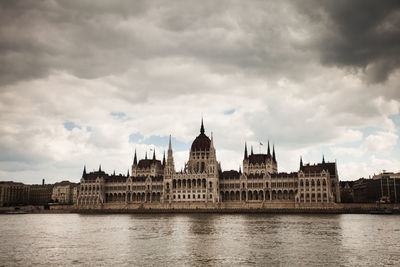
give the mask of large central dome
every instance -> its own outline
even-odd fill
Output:
[[[191,147],[191,151],[208,151],[210,148],[211,141],[209,137],[205,135],[204,130],[203,120],[202,120],[200,132],[200,135],[196,137],[196,138],[193,142]]]

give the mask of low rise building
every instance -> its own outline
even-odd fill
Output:
[[[41,186],[37,184],[35,185],[30,185],[29,196],[29,204],[34,205],[46,205],[51,201],[52,197],[53,189],[53,185],[51,184],[45,184],[45,180],[43,178]]]
[[[354,201],[354,193],[353,189],[354,181],[340,181],[340,188],[341,202],[344,203],[353,203]]]
[[[70,181],[63,181],[54,184],[52,192],[52,196],[51,198],[54,203],[65,204],[74,204],[74,190],[78,185],[79,184],[68,182]]]
[[[4,182],[0,182],[0,206],[7,206],[24,205],[28,204],[29,194],[29,185],[26,185],[22,183],[14,182],[10,181],[6,181]]]
[[[400,173],[387,172],[383,172],[368,179],[364,178],[360,178],[359,180],[355,181],[352,187],[354,199],[354,202],[359,203],[373,203],[377,202],[396,203],[400,203],[399,191],[400,193]]]

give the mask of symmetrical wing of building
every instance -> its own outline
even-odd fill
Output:
[[[173,150],[170,137],[167,157],[161,161],[157,159],[154,152],[152,158],[137,159],[136,150],[130,174],[124,175],[107,174],[100,169],[87,174],[85,166],[82,176],[77,199],[77,205],[81,207],[101,206],[107,203],[167,203],[171,204],[178,203],[202,203],[211,204],[241,202],[245,203],[258,202],[274,204],[275,203],[305,203],[309,204],[318,203],[331,203],[340,202],[339,178],[335,162],[327,162],[323,159],[321,163],[312,165],[303,163],[301,159],[299,171],[290,173],[278,172],[278,166],[274,146],[271,153],[269,143],[266,154],[254,154],[252,149],[249,154],[246,144],[244,150],[243,171],[239,170],[222,171],[220,164],[217,160],[213,137],[209,138],[205,133],[204,126],[202,121],[199,135],[194,139],[190,151],[189,158],[182,171],[176,171],[174,163]]]

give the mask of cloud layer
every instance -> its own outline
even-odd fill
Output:
[[[255,151],[267,149],[257,145],[268,140],[276,144],[279,170],[296,171],[300,154],[306,160],[318,162],[324,153],[329,160],[337,159],[340,174],[343,179],[354,179],[381,171],[380,161],[388,169],[397,171],[400,152],[398,141],[400,94],[399,48],[400,12],[398,1],[309,1],[300,3],[296,1],[206,1],[201,5],[194,1],[113,1],[1,1],[0,6],[0,169],[0,179],[39,182],[42,177],[54,182],[64,178],[77,181],[84,163],[92,169],[101,164],[105,170],[125,173],[131,163],[134,147],[142,155],[154,146],[159,158],[167,145],[162,143],[171,133],[175,138],[177,170],[187,161],[190,143],[198,133],[200,118],[204,115],[207,132],[213,131],[218,158],[224,169],[238,168],[242,158],[244,141],[254,145]],[[132,138],[135,133],[141,140]]]

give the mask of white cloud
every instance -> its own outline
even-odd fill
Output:
[[[260,2],[232,5],[210,2],[200,6],[188,2],[172,5],[126,2],[123,6],[100,3],[42,1],[36,4],[20,3],[17,7],[5,6],[0,26],[0,107],[0,179],[19,179],[29,182],[39,181],[43,176],[58,182],[60,176],[78,181],[84,163],[90,169],[97,168],[100,162],[105,170],[125,173],[130,166],[135,146],[140,158],[152,145],[129,143],[129,135],[139,133],[145,137],[171,135],[181,142],[190,143],[198,134],[201,115],[204,116],[207,134],[213,130],[218,159],[224,169],[237,169],[242,160],[244,142],[256,144],[260,141],[275,143],[280,171],[293,171],[297,169],[300,154],[309,159],[320,160],[323,150],[332,151],[333,156],[346,158],[342,172],[355,178],[372,170],[366,165],[358,165],[358,174],[349,172],[345,164],[359,164],[348,157],[356,157],[363,161],[366,151],[373,154],[392,149],[397,144],[396,123],[388,116],[399,114],[399,91],[400,71],[392,70],[385,83],[366,84],[363,69],[322,63],[320,41],[326,37],[321,31],[335,22],[326,17],[318,24],[300,12],[289,2]],[[188,157],[188,151],[175,151],[176,168],[180,171]],[[366,126],[379,130],[363,139],[363,130]],[[161,157],[162,151],[167,144],[156,144],[157,157]],[[80,126],[69,131],[63,125],[68,121]],[[123,119],[110,115],[119,112],[126,114]]]
[[[395,133],[391,132],[385,132],[381,131],[375,134],[372,134],[366,137],[365,144],[366,148],[371,152],[384,151],[390,150],[396,145],[398,137]]]

